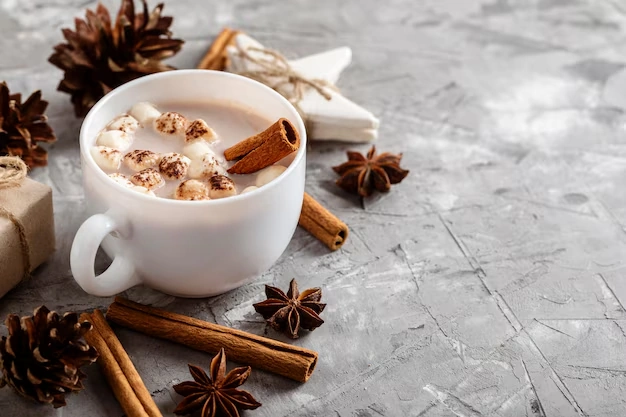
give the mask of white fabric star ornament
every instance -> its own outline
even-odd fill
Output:
[[[302,58],[297,60],[281,61],[261,44],[244,33],[235,37],[233,44],[227,48],[228,58],[227,71],[250,76],[270,85],[293,102],[305,119],[309,138],[313,140],[336,140],[352,142],[371,142],[377,138],[379,120],[370,112],[341,95],[335,85],[342,71],[350,64],[352,53],[350,48],[344,47]],[[277,71],[268,70],[269,66]],[[262,73],[263,77],[254,76]],[[293,83],[294,78],[299,85]]]

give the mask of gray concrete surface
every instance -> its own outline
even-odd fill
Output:
[[[274,267],[254,283],[215,298],[199,300],[176,299],[140,287],[127,292],[132,299],[263,335],[264,325],[251,306],[262,298],[264,283],[285,287],[293,276],[305,287],[323,286],[326,325],[294,343],[320,352],[320,363],[310,381],[302,385],[256,370],[245,387],[264,405],[247,416],[310,416],[517,417],[626,416],[626,268],[626,114],[626,5],[620,0],[355,0],[344,1],[168,0],[165,12],[175,16],[174,33],[188,42],[172,63],[182,68],[192,67],[224,24],[246,30],[265,44],[295,57],[347,44],[354,49],[354,62],[338,83],[346,95],[383,118],[378,148],[404,154],[404,164],[412,174],[389,194],[361,203],[342,194],[334,185],[335,176],[330,167],[342,161],[346,148],[367,149],[366,145],[314,144],[309,151],[307,189],[348,223],[353,233],[342,251],[331,253],[304,231],[298,230],[287,250]],[[79,0],[0,0],[0,76],[16,91],[28,92],[41,87],[50,103],[49,117],[61,140],[50,149],[50,166],[33,172],[33,177],[54,187],[58,243],[56,255],[33,277],[0,301],[0,315],[29,312],[40,303],[61,311],[107,307],[111,300],[85,295],[72,280],[68,264],[69,247],[76,229],[85,217],[77,143],[80,120],[75,119],[67,96],[54,91],[62,74],[45,61],[65,25],[96,2]],[[170,386],[187,378],[186,362],[208,366],[210,356],[119,328],[118,334],[159,405],[168,416],[180,399]],[[90,368],[85,391],[69,398],[69,405],[60,412],[32,405],[6,390],[0,391],[0,416],[118,417],[123,414],[96,366]],[[108,264],[104,257],[97,261],[100,270]]]

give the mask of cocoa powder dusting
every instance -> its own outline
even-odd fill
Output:
[[[176,133],[179,129],[184,130],[185,122],[185,117],[177,112],[168,112],[163,114],[156,119],[156,129],[161,132],[172,135]]]
[[[232,190],[235,186],[233,180],[223,175],[213,175],[209,180],[210,186],[211,184],[212,189],[217,190]]]
[[[172,125],[162,120],[157,120],[157,130],[170,134],[174,134],[176,130],[175,129]],[[171,127],[167,128],[168,124]]]
[[[158,183],[162,181],[161,177],[158,171],[152,168],[147,168],[137,173],[132,176],[131,181],[137,185],[145,186],[145,184]]]
[[[143,151],[139,151],[135,154],[136,160],[138,163],[142,163],[144,160],[146,158],[152,154],[152,152],[144,150]]]
[[[159,164],[159,170],[162,174],[168,178],[173,179],[181,179],[186,176],[187,170],[189,166],[189,163],[187,158],[179,154],[172,153],[170,154],[164,155]]]
[[[198,120],[194,120],[189,126],[186,131],[186,135],[187,137],[198,138],[209,133],[209,131],[203,122]]]
[[[154,152],[147,150],[135,150],[125,154],[124,159],[126,163],[132,165],[130,166],[135,166],[135,169],[139,169],[143,167],[149,167],[154,166],[158,163],[159,155]]]
[[[106,156],[118,154],[122,153],[119,150],[111,148],[107,148],[105,149],[100,149],[100,154]]]

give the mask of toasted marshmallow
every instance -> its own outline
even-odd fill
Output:
[[[181,182],[176,189],[174,197],[178,200],[186,200],[190,201],[205,200],[209,200],[209,190],[206,184],[202,182],[197,180],[192,179]]]
[[[91,153],[94,160],[98,166],[102,169],[106,171],[114,171],[118,170],[121,164],[122,154],[119,150],[104,146],[95,146],[91,148]]]
[[[120,173],[113,173],[108,175],[109,177],[119,184],[126,187],[131,187],[134,185],[129,179],[127,176]]]
[[[222,167],[214,156],[210,154],[206,154],[201,160],[192,160],[188,172],[188,176],[191,178],[203,179],[207,179],[215,175],[226,175],[226,170]]]
[[[129,112],[144,128],[152,124],[156,118],[160,116],[161,114],[156,108],[153,104],[145,102],[140,102],[134,105],[133,105]]]
[[[258,172],[255,183],[258,188],[270,182],[282,174],[286,169],[286,167],[278,165],[273,165],[268,167],[267,167]]]
[[[185,156],[177,153],[167,153],[163,155],[159,164],[159,170],[163,176],[167,179],[171,180],[178,179],[178,180],[182,179],[186,176],[191,160]]]
[[[185,139],[187,143],[189,143],[198,140],[204,140],[208,142],[212,142],[217,139],[217,135],[213,129],[202,119],[196,119],[191,122],[188,126],[185,132]]]
[[[152,168],[157,166],[161,158],[161,155],[151,151],[147,150],[134,150],[124,155],[123,161],[127,167],[136,172],[141,171],[148,168]]]
[[[110,147],[118,150],[123,151],[127,150],[131,145],[133,141],[133,137],[131,134],[124,132],[120,130],[109,130],[100,133],[96,141],[96,145]]]
[[[152,196],[156,196],[154,192],[142,186],[134,186],[130,187],[131,190],[136,192]]]
[[[137,186],[141,186],[151,190],[157,189],[161,187],[165,184],[164,180],[157,170],[151,168],[147,168],[131,176],[130,180],[133,184]]]
[[[256,190],[260,187],[254,186],[248,186],[240,193],[243,194]]]
[[[139,122],[133,117],[127,114],[122,114],[109,123],[106,128],[108,130],[118,130],[127,133],[132,134],[136,131],[139,126]]]
[[[209,179],[209,186],[210,188],[209,195],[211,199],[217,199],[232,196],[237,194],[235,186],[233,180],[223,175],[215,175]]]
[[[154,122],[154,127],[157,132],[165,136],[172,137],[185,137],[185,133],[187,126],[187,119],[182,115],[178,113],[174,112],[166,112],[157,117]]]

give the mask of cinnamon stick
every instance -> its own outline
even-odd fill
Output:
[[[92,322],[95,328],[97,328],[100,335],[104,340],[133,390],[138,399],[149,417],[162,417],[161,413],[124,348],[119,340],[107,322],[101,311],[96,309],[91,316],[93,320]]]
[[[319,203],[305,191],[304,196],[303,204],[299,220],[299,225],[309,232],[333,251],[339,249],[345,242],[348,236],[349,232],[348,226],[339,219]]]
[[[227,64],[227,59],[226,49],[234,40],[234,39],[240,32],[225,27],[218,35],[196,68],[201,69],[205,69],[223,71]]]
[[[229,358],[236,362],[278,374],[300,382],[307,382],[316,365],[318,357],[317,352],[212,323],[136,303],[117,296],[107,311],[107,319],[119,325],[156,337],[179,343],[194,349],[214,354],[223,348]]]
[[[242,141],[225,150],[224,153],[226,160],[231,161],[237,159],[241,159],[227,170],[232,174],[250,174],[258,171],[277,162],[298,149],[300,145],[300,139],[298,131],[290,121],[284,118],[281,118],[264,131]]]
[[[114,394],[127,417],[150,417],[137,397],[134,391],[104,339],[100,333],[98,328],[94,325],[93,329],[85,334],[85,338],[87,342],[98,350],[99,354],[97,361]],[[93,323],[92,315],[83,312],[80,317],[81,321],[87,320]]]

